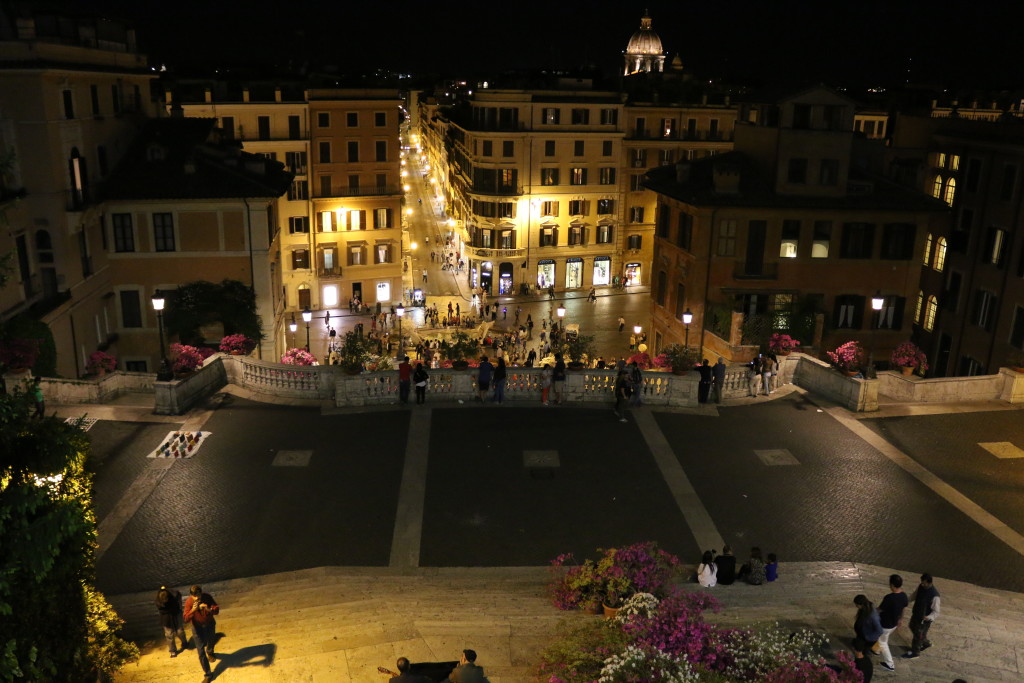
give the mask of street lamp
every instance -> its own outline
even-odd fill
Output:
[[[688,343],[689,325],[691,324],[693,316],[692,312],[688,308],[682,315],[682,321],[685,327],[684,347],[688,349]]]
[[[166,356],[165,347],[163,325],[163,312],[165,305],[165,299],[160,289],[156,290],[152,298],[152,304],[153,308],[156,312],[158,323],[158,330],[160,346],[160,366],[157,375],[157,381],[169,381],[173,378],[173,374],[170,370],[168,360]]]
[[[879,328],[881,321],[881,313],[884,303],[884,298],[880,290],[876,290],[876,294],[871,298],[871,304],[873,311],[877,312],[876,321],[871,333],[871,344],[868,361],[868,367],[873,370],[874,366],[874,354],[876,339],[876,334],[875,329]]]
[[[292,312],[291,320],[288,325],[289,331],[293,334],[292,341],[294,346],[294,336],[297,331],[297,321],[296,323],[294,312]]]
[[[642,331],[642,326],[638,323],[633,327],[633,331],[635,335],[639,335]]]
[[[556,310],[556,313],[559,320],[559,330],[564,329],[563,325],[563,321],[566,311],[565,305],[559,305]]]
[[[309,324],[312,318],[312,314],[309,308],[307,306],[301,313],[306,329],[306,344],[305,348],[307,352],[310,350],[310,341]]]
[[[395,357],[401,358],[403,355],[402,351],[403,347],[402,321],[405,313],[405,309],[402,303],[399,303],[396,309],[396,313],[399,323],[399,333],[398,356]]]

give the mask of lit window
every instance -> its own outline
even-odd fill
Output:
[[[946,155],[943,153],[939,153],[937,157],[936,166],[942,168],[946,166]]]
[[[931,233],[928,233],[926,237],[924,250],[923,257],[923,264],[927,266],[930,262],[930,259],[933,242],[933,237]]]
[[[942,189],[943,185],[941,176],[936,176],[933,185],[933,196],[937,199],[942,197]]]
[[[946,182],[944,195],[943,199],[948,205],[952,206],[953,204],[955,194],[956,184],[955,178],[949,178]]]
[[[936,317],[938,308],[938,304],[937,299],[934,295],[930,295],[927,300],[927,304],[923,328],[928,331],[932,331],[934,327]]]
[[[960,157],[959,155],[949,155],[948,164],[948,169],[955,171],[959,169]]]
[[[923,307],[924,298],[923,291],[919,290],[916,301],[916,305],[914,317],[914,322],[919,323],[921,319],[921,315]]]
[[[934,264],[934,270],[941,272],[944,268],[946,258],[947,244],[945,237],[940,237],[937,242],[935,251]]]

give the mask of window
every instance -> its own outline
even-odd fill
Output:
[[[1013,323],[1009,343],[1014,347],[1018,349],[1024,350],[1024,308],[1016,305],[1015,310]]]
[[[665,206],[658,206],[655,213],[656,233],[657,237],[664,239],[668,239],[669,238],[671,211]]]
[[[930,259],[933,243],[933,236],[930,232],[926,236],[924,249],[923,256],[923,264],[926,266],[930,265]]]
[[[515,218],[515,202],[498,202],[498,218]]]
[[[544,143],[544,156],[555,156],[556,151],[555,142],[554,140],[546,140]]]
[[[934,180],[933,185],[932,191],[933,195],[936,199],[940,199],[942,197],[942,193],[943,181],[942,177],[937,175]]]
[[[994,265],[1002,268],[1006,243],[1006,231],[991,226],[987,231],[985,251],[982,254],[982,262]]]
[[[570,200],[569,205],[569,215],[574,216],[585,216],[588,212],[588,202],[584,200]]]
[[[392,263],[392,245],[389,243],[377,243],[374,247],[374,263],[379,264],[383,264]]]
[[[288,121],[289,139],[294,140],[302,139],[301,128],[301,120],[299,116],[295,115],[288,115]]]
[[[629,235],[627,239],[627,248],[631,250],[640,250],[642,246],[642,236],[635,234],[633,235]]]
[[[937,299],[934,295],[930,295],[927,299],[924,317],[923,326],[926,331],[933,331],[938,309],[938,304]]]
[[[597,226],[597,238],[596,240],[598,244],[607,244],[612,242],[613,238],[613,227],[609,224],[601,224]]]
[[[349,174],[348,177],[348,181],[349,191],[354,194],[360,194],[360,174]]]
[[[568,244],[571,246],[575,246],[584,244],[584,230],[582,226],[574,226],[569,227],[569,235]]]
[[[382,127],[386,126],[386,121],[387,117],[385,112],[374,112],[374,127]]]
[[[270,116],[257,116],[257,122],[258,140],[270,140]]]
[[[921,315],[923,310],[924,298],[923,291],[919,290],[916,301],[916,305],[914,319],[915,324],[921,322]]]
[[[1010,201],[1013,197],[1015,187],[1017,170],[1016,166],[1008,164],[1004,166],[1000,194],[1000,200],[1005,201]]]
[[[100,116],[100,105],[98,91],[98,86],[94,85],[90,85],[91,112],[93,116]]]
[[[683,315],[687,309],[685,302],[685,286],[681,283],[677,283],[675,302],[675,306],[674,317],[678,320],[682,320]]]
[[[861,329],[862,325],[862,318],[864,309],[865,297],[856,295],[838,295],[835,300],[834,325],[837,328],[852,329]]]
[[[645,189],[643,185],[643,175],[636,174],[630,176],[630,191],[642,191]]]
[[[722,220],[719,224],[718,236],[716,252],[718,256],[735,256],[736,246],[737,220]]]
[[[346,123],[347,127],[359,127],[359,117],[357,112],[348,112],[346,115]]]
[[[507,140],[502,142],[502,157],[514,157],[514,149],[515,145],[514,141]]]
[[[225,116],[220,118],[221,124],[221,128],[226,139],[230,140],[234,139],[235,135],[234,117],[230,116]]]
[[[945,237],[940,237],[936,244],[933,266],[935,270],[940,272],[944,269],[947,250],[947,243]]]
[[[557,246],[557,228],[549,227],[542,227],[540,233],[540,247],[552,247]]]
[[[288,200],[304,200],[308,199],[308,185],[306,180],[294,180],[288,190]]]
[[[119,114],[121,110],[121,93],[119,85],[115,84],[111,84],[111,91],[112,107],[116,115]]]
[[[959,299],[962,283],[962,275],[952,270],[949,275],[949,280],[947,288],[944,294],[944,300],[946,301],[945,308],[952,312],[957,312],[959,305]]]
[[[795,129],[808,129],[811,125],[811,106],[808,104],[794,104],[793,113],[793,122],[792,127]]]
[[[991,331],[996,317],[996,304],[997,298],[993,293],[986,290],[978,290],[975,295],[975,306],[973,320],[975,324],[987,330]]]
[[[366,264],[365,248],[360,245],[356,246],[350,246],[348,249],[348,259],[347,263],[349,266],[362,265]]]
[[[833,186],[838,184],[839,180],[839,161],[835,159],[822,159],[819,171],[819,184],[826,186]]]
[[[375,175],[375,186],[379,189],[383,190],[386,189],[387,183],[387,173],[379,173]]]
[[[583,168],[572,168],[570,171],[570,185],[587,185],[587,169]]]
[[[877,325],[878,329],[900,330],[902,326],[903,311],[905,306],[905,301],[904,297],[889,296],[883,297],[883,305],[877,316]]]
[[[662,149],[659,154],[660,160],[660,165],[668,165],[673,163],[674,155],[674,151],[670,149]]]
[[[320,128],[326,128],[330,127],[330,112],[317,112],[317,126]]]
[[[613,141],[607,140],[602,142],[602,155],[607,157],[613,155]]]
[[[303,151],[301,152],[286,152],[286,165],[290,171],[296,174],[303,175],[306,173],[307,167],[307,153]]]
[[[965,182],[966,190],[970,192],[977,192],[980,178],[981,164],[981,160],[973,158],[968,160]]]
[[[644,207],[634,206],[630,208],[630,223],[642,223],[644,219]]]
[[[616,181],[616,169],[613,167],[602,167],[599,171],[599,181],[601,185],[614,185]]]
[[[946,182],[944,195],[943,199],[948,205],[952,206],[954,201],[956,186],[956,179],[951,177]]]
[[[692,235],[693,217],[689,214],[684,212],[680,212],[677,221],[676,246],[690,251],[692,239]]]
[[[631,166],[635,168],[642,168],[646,167],[646,149],[635,148],[631,150]]]
[[[788,164],[787,181],[793,184],[806,184],[808,161],[806,158],[794,158],[789,160]]]
[[[780,258],[796,258],[798,255],[801,224],[799,220],[783,220],[780,247]]]
[[[571,110],[572,125],[585,125],[589,124],[589,109],[575,108]]]
[[[874,224],[856,222],[858,223],[844,223],[840,248],[840,258],[863,259],[871,258],[873,250]]]
[[[516,191],[516,169],[507,168],[509,169],[499,169],[498,174],[498,189],[501,191]]]
[[[603,215],[614,214],[615,208],[615,201],[612,199],[599,199],[597,202],[597,211],[598,215]]]
[[[375,160],[379,162],[384,162],[388,161],[388,146],[387,141],[381,141],[379,140],[374,142],[375,150]]]
[[[322,175],[319,177],[320,185],[320,191],[319,195],[322,197],[328,197],[332,196],[332,175]]]
[[[366,210],[352,210],[348,212],[348,222],[347,227],[349,231],[358,230],[367,230]]]
[[[122,253],[135,251],[132,217],[131,213],[119,213],[111,215],[113,238],[115,252]]]
[[[581,140],[575,140],[574,143],[574,156],[579,157],[585,156],[585,142]]]
[[[516,234],[514,230],[501,230],[499,233],[499,241],[498,248],[503,249],[516,249],[515,234]]]
[[[555,201],[544,201],[541,205],[541,216],[548,216],[557,217],[559,214],[559,202]]]
[[[123,290],[119,292],[121,309],[122,327],[127,328],[142,328],[142,318],[140,298],[140,292],[137,290]]]
[[[647,138],[646,125],[646,121],[645,117],[639,117],[635,119],[635,125],[634,136],[638,138]]]
[[[542,110],[542,119],[544,124],[555,125],[559,124],[560,120],[560,113],[558,108],[546,108]]]
[[[171,213],[153,213],[152,220],[154,232],[154,249],[158,252],[168,252],[175,251],[175,236],[174,231],[173,218]]]
[[[66,119],[74,119],[74,111],[72,90],[66,89],[62,91],[62,99],[64,115]]]
[[[606,108],[600,110],[600,123],[603,125],[617,125],[617,109]]]
[[[891,223],[884,226],[880,258],[888,260],[908,260],[912,258],[916,234],[916,226],[908,223]]]
[[[541,184],[544,186],[553,186],[559,184],[559,170],[556,168],[541,168]]]
[[[674,136],[675,130],[675,119],[671,118],[663,118],[661,122],[661,136],[665,138],[670,138]]]
[[[359,162],[359,141],[349,141],[347,144],[348,162],[352,163]]]
[[[319,163],[331,163],[331,143],[327,141],[318,142]]]
[[[309,233],[309,220],[308,216],[293,216],[289,218],[289,234],[304,233]]]

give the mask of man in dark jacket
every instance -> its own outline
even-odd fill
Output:
[[[181,592],[161,586],[157,594],[155,601],[159,616],[161,625],[168,643],[170,655],[173,659],[179,652],[176,647],[176,637],[181,639],[181,651],[187,650],[187,639],[182,621],[182,611]]]
[[[484,669],[475,664],[477,656],[476,652],[471,649],[465,649],[461,658],[459,666],[454,669],[447,680],[453,683],[484,683],[488,680],[484,675]]]
[[[724,545],[722,554],[717,556],[714,561],[717,569],[716,575],[718,584],[727,585],[733,584],[736,578],[736,560],[730,545]]]
[[[203,683],[209,683],[212,679],[209,660],[216,659],[214,652],[216,629],[216,622],[215,617],[219,612],[219,607],[211,595],[202,591],[202,587],[198,585],[193,585],[190,590],[190,595],[186,601],[183,615],[184,621],[192,624],[194,641],[202,668],[205,675]]]
[[[933,585],[933,579],[931,574],[922,574],[919,586],[914,595],[910,626],[913,636],[911,652],[906,653],[902,657],[909,659],[920,657],[920,652],[930,647],[931,644],[927,637],[930,626],[939,615],[940,611],[940,595],[938,591]]]
[[[702,365],[697,368],[700,378],[698,388],[698,399],[699,403],[707,403],[713,380],[713,371],[709,364],[708,359],[703,359]]]
[[[719,357],[717,363],[712,369],[714,385],[714,395],[716,403],[721,403],[723,395],[726,372],[727,367],[722,357]]]

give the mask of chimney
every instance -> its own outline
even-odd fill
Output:
[[[250,91],[248,87],[244,87],[242,90],[242,102],[246,103],[250,102]]]
[[[206,87],[204,90],[204,103],[212,103],[212,92],[210,87]]]
[[[714,192],[718,194],[738,194],[740,178],[740,171],[738,165],[728,162],[718,162],[713,164],[713,180]]]
[[[282,92],[280,86],[275,86],[274,90],[274,94],[275,102],[280,103],[282,100]]]

